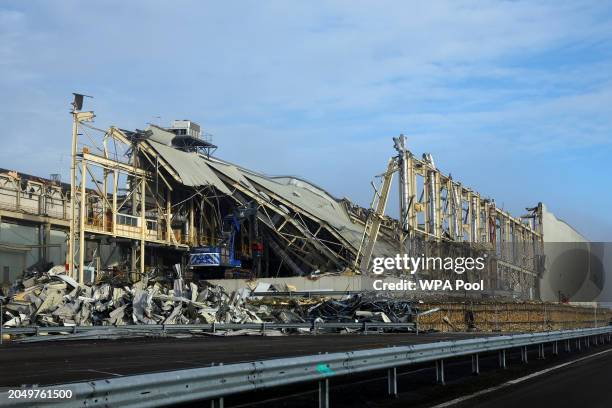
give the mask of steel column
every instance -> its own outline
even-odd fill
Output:
[[[67,251],[68,255],[69,270],[69,274],[72,278],[76,278],[74,268],[75,237],[76,231],[76,158],[78,141],[78,120],[77,111],[72,111],[73,117],[72,135],[71,154],[70,183],[70,234]],[[17,193],[17,199],[21,196]]]
[[[364,230],[364,235],[367,239],[366,245],[360,262],[359,269],[362,273],[367,273],[378,235],[383,218],[395,169],[395,162],[392,158],[388,164],[387,170],[383,176],[383,181],[374,213],[369,216],[373,218],[368,231],[367,224]]]
[[[139,280],[143,278],[144,274],[145,266],[145,243],[147,227],[146,222],[146,195],[145,178],[146,177],[142,176],[140,185],[141,201],[141,212],[140,216],[141,224],[140,256],[140,265],[139,269],[140,273],[140,278]]]
[[[83,157],[82,162],[81,177],[80,206],[79,229],[79,268],[78,275],[79,277],[78,282],[82,284],[84,283],[85,249],[86,251],[85,237],[86,211],[86,162]]]

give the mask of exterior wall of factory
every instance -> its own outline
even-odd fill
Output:
[[[542,212],[545,264],[545,270],[540,279],[540,294],[543,301],[593,302],[598,300],[606,283],[606,277],[610,272],[604,267],[611,264],[606,261],[606,248],[610,253],[610,249],[604,244],[589,242],[584,236],[565,222],[559,219],[543,205]]]
[[[5,222],[0,222],[0,283],[5,285],[13,281],[21,276],[24,269],[36,263],[41,258],[42,246],[40,229],[44,227]],[[48,242],[47,255],[47,261],[57,265],[65,263],[66,255],[66,232],[51,229]]]
[[[25,269],[43,260],[60,266],[65,263],[67,250],[66,243],[69,223],[66,190],[68,185],[60,183],[59,179],[50,180],[9,170],[0,169],[0,286],[6,289],[9,284],[20,277]]]

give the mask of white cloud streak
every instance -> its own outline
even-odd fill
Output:
[[[215,134],[220,156],[269,173],[300,174],[341,196],[351,196],[364,205],[370,201],[369,180],[382,169],[392,150],[389,137],[406,132],[413,152],[433,151],[444,169],[484,193],[492,195],[515,211],[538,200],[558,200],[556,214],[599,213],[610,226],[612,218],[603,215],[612,193],[601,192],[597,186],[609,179],[610,164],[588,162],[585,151],[612,151],[612,77],[612,9],[603,2],[515,1],[379,2],[265,2],[245,1],[228,3],[184,1],[111,1],[86,5],[78,1],[28,2],[8,1],[0,6],[0,94],[0,119],[3,124],[0,141],[11,146],[0,153],[0,165],[43,175],[65,168],[70,123],[67,112],[70,93],[77,90],[95,95],[92,105],[99,117],[98,125],[118,124],[124,127],[141,127],[159,114],[167,122],[176,117],[191,117]],[[575,150],[583,153],[571,163],[584,171],[592,188],[578,196],[563,193],[567,185],[541,187],[530,181],[535,171],[554,180],[556,157],[570,154]],[[597,238],[606,234],[592,227]]]

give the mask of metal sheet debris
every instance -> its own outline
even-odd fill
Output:
[[[261,291],[267,292],[286,291],[286,286],[279,287],[263,282],[229,293],[222,287],[203,281],[186,283],[182,278],[155,280],[145,276],[141,281],[133,284],[117,282],[102,282],[92,285],[78,284],[55,267],[48,271],[27,278],[28,288],[23,282],[14,286],[5,306],[3,319],[5,327],[39,326],[44,327],[160,325],[235,324],[263,324],[268,323],[301,324],[378,322],[387,323],[406,323],[414,321],[418,312],[414,306],[414,302],[383,297],[373,293],[362,293],[345,296],[342,300],[324,296],[310,297],[260,296]],[[216,335],[249,335],[263,332],[239,329],[216,333]],[[286,332],[309,333],[309,328],[282,329]],[[264,335],[279,335],[271,332]],[[342,325],[337,330],[342,331]]]

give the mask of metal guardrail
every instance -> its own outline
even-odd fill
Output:
[[[332,296],[349,296],[357,294],[368,293],[368,291],[364,290],[308,290],[306,291],[269,291],[255,292],[251,293],[251,296],[279,297],[309,297]]]
[[[399,323],[365,322],[354,323],[350,322],[300,323],[285,323],[265,322],[263,323],[229,323],[195,324],[182,325],[178,324],[144,325],[98,326],[57,326],[51,327],[33,326],[9,328],[2,329],[5,334],[20,335],[65,334],[72,334],[94,332],[102,334],[106,331],[113,332],[118,330],[156,333],[187,332],[192,331],[213,332],[227,330],[257,330],[261,331],[270,330],[303,329],[309,329],[313,331],[319,331],[339,329],[350,329],[363,331],[392,329],[399,330],[415,330],[416,323]]]
[[[527,362],[527,347],[537,345],[540,357],[544,357],[544,343],[553,343],[553,350],[558,352],[558,342],[565,341],[567,351],[571,340],[575,340],[578,349],[582,343],[610,341],[612,327],[608,327],[527,334],[505,335],[481,338],[420,344],[414,345],[275,359],[149,374],[137,375],[44,387],[39,389],[52,390],[71,390],[74,398],[67,400],[45,400],[45,407],[101,407],[116,406],[137,408],[142,407],[153,407],[204,400],[212,400],[215,406],[222,406],[224,396],[245,392],[311,381],[319,381],[319,407],[329,407],[329,378],[384,369],[388,369],[389,393],[397,393],[397,367],[417,363],[436,362],[436,376],[439,382],[444,382],[444,358],[472,355],[473,369],[478,370],[478,353],[496,351],[500,352],[500,365],[505,368],[505,350],[513,348],[521,348],[522,361]],[[7,393],[1,393],[0,405],[11,407],[32,407],[32,400],[7,400]]]

